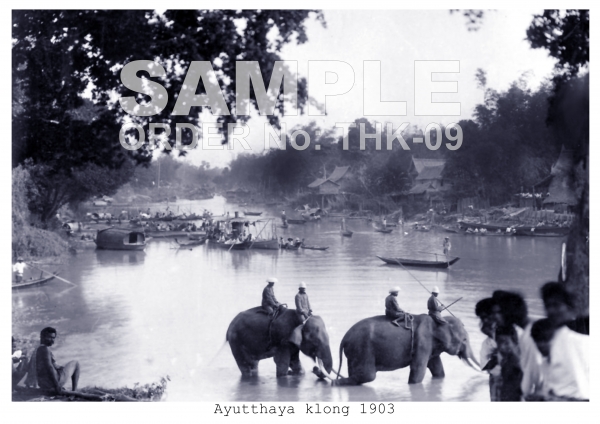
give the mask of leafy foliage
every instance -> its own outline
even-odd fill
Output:
[[[15,10],[12,17],[13,135],[13,167],[29,159],[32,180],[39,185],[39,194],[34,200],[35,212],[40,214],[42,221],[48,220],[63,203],[80,201],[95,195],[109,194],[132,175],[132,162],[146,164],[151,160],[152,152],[146,149],[129,152],[120,145],[118,137],[125,113],[113,102],[117,95],[133,95],[120,81],[120,69],[132,60],[149,59],[159,62],[167,69],[167,78],[161,82],[169,92],[169,103],[162,113],[153,117],[151,121],[168,123],[183,122],[198,124],[198,114],[170,116],[185,78],[185,72],[191,61],[211,61],[228,106],[232,111],[235,100],[235,62],[239,60],[258,61],[264,79],[268,81],[282,45],[291,41],[306,42],[304,22],[312,12],[307,10],[193,10],[169,10],[163,13],[139,10]],[[299,108],[303,107],[306,97],[306,83],[302,80],[299,84]],[[219,117],[220,122],[245,121],[248,117],[233,115]],[[279,101],[278,114],[269,118],[276,126],[284,105]],[[148,129],[149,120],[129,117]],[[189,143],[190,132],[184,131],[183,144]],[[145,96],[137,93],[138,101],[146,101]],[[251,104],[256,106],[256,98],[251,96]]]
[[[582,67],[587,65],[589,61],[589,10],[546,10],[540,15],[535,15],[531,24],[527,30],[527,36],[533,48],[545,48],[551,56],[559,60],[556,67],[559,72],[571,77],[576,76]]]

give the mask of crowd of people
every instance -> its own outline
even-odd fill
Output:
[[[481,331],[487,336],[481,347],[481,368],[489,373],[490,397],[492,401],[584,401],[589,400],[589,336],[572,330],[576,315],[574,299],[564,286],[556,282],[548,282],[540,290],[547,317],[533,322],[529,317],[526,302],[520,294],[501,290],[494,291],[491,297],[480,300],[476,305],[475,312],[479,318]]]

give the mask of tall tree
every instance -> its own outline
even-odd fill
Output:
[[[150,122],[172,124],[179,122],[198,124],[198,111],[192,110],[188,116],[172,116],[171,112],[183,85],[187,68],[192,61],[210,61],[215,71],[226,103],[233,114],[219,117],[219,122],[245,121],[249,117],[235,115],[235,63],[240,60],[257,61],[267,86],[281,47],[289,42],[303,43],[307,40],[304,23],[312,12],[308,10],[206,10],[157,12],[138,10],[13,10],[12,26],[13,126],[13,167],[29,158],[56,184],[65,184],[93,164],[109,172],[126,167],[132,159],[137,163],[148,163],[153,155],[149,149],[128,152],[119,144],[119,132],[125,113],[114,100],[115,96],[136,96],[138,102],[148,101],[148,97],[125,89],[120,79],[120,70],[129,62],[142,59],[158,61],[168,73],[164,79],[144,77],[161,83],[169,92],[167,108],[151,118],[127,117],[143,126],[146,133]],[[85,106],[83,95],[91,96],[95,113],[82,115],[74,112]],[[306,100],[306,83],[300,79],[298,100],[301,110]],[[276,126],[283,107],[279,92],[278,113],[268,118]],[[183,144],[191,143],[191,132],[183,131]],[[256,108],[256,99],[252,92],[250,102]],[[95,190],[87,194],[109,194]],[[50,210],[45,217],[54,215]],[[206,89],[200,84],[200,92]]]
[[[573,167],[572,172],[575,177],[575,190],[578,201],[575,212],[576,218],[567,242],[564,283],[576,297],[579,316],[582,322],[579,331],[589,332],[589,143],[589,75],[587,71],[589,60],[589,10],[546,10],[543,14],[535,16],[526,34],[533,48],[545,48],[549,55],[557,59],[554,92],[548,110],[548,126],[558,134],[565,145],[573,154]],[[563,279],[562,272],[559,279]]]

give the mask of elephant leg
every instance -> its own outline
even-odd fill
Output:
[[[241,372],[243,377],[252,377],[258,375],[258,360],[253,359],[241,348],[237,346],[231,345],[232,353]]]
[[[428,356],[422,355],[415,353],[413,357],[410,365],[409,384],[417,384],[422,383],[425,376],[428,364]]]
[[[375,380],[377,371],[376,369],[375,358],[371,351],[367,351],[362,353],[368,357],[357,360],[359,359],[348,358],[348,368],[349,378],[341,378],[334,380],[333,385],[337,385],[341,386],[348,385],[359,385],[370,382]]]
[[[288,375],[288,370],[290,366],[290,362],[291,356],[289,348],[285,347],[279,347],[276,352],[273,358],[276,365],[276,377],[282,377]]]
[[[445,374],[443,365],[440,356],[433,356],[429,361],[427,365],[427,367],[430,371],[432,373],[432,377],[435,379],[440,379],[445,378]]]
[[[295,349],[292,353],[291,351],[290,360],[290,362],[291,374],[296,375],[302,375],[304,374],[304,370],[300,361],[299,350]]]

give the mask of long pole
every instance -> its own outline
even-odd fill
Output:
[[[460,297],[460,298],[450,304],[442,309],[444,310],[448,309],[448,308],[462,299],[464,297]]]
[[[396,261],[404,270],[408,272],[411,277],[416,281],[430,294],[431,294],[430,290],[425,287],[409,270],[404,267],[400,261]],[[438,301],[442,307],[443,306],[445,310],[446,309],[445,305],[440,301],[438,299]],[[448,311],[452,316],[456,318],[449,309]]]
[[[77,285],[55,274],[53,274],[34,265],[30,263],[31,266],[41,271],[51,275],[55,278],[74,286],[78,286]]]
[[[258,238],[262,232],[266,227],[267,225],[271,220],[272,219],[268,219],[267,221],[261,230],[257,235],[256,238]],[[249,248],[250,249],[251,249],[256,239],[254,240],[253,240]]]

